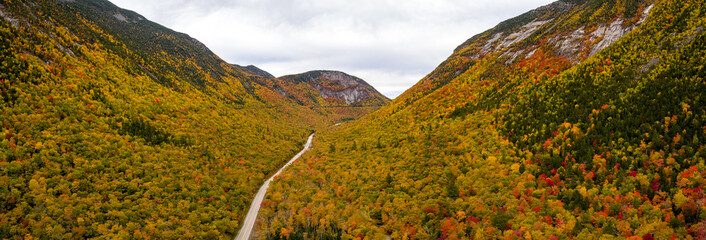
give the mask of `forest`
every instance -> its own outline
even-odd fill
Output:
[[[358,120],[327,129],[318,134],[313,150],[274,182],[261,211],[259,237],[263,239],[687,239],[706,238],[705,180],[706,88],[704,64],[706,55],[705,10],[701,1],[656,0],[652,1],[629,0],[589,1],[561,1],[509,20],[468,40],[435,70],[388,105]],[[608,26],[628,32],[615,42],[603,45]]]
[[[316,132],[313,148],[272,181],[258,218],[254,239],[706,239],[706,148],[706,80],[706,34],[704,30],[706,7],[698,0],[561,0],[505,21],[461,44],[445,62],[391,102],[361,80],[349,86],[315,71],[278,78],[224,61],[197,40],[164,27],[106,1],[0,0],[0,215],[0,239],[233,239],[253,196],[264,180],[300,149],[309,133]],[[371,97],[346,107],[347,100],[322,96],[321,90],[339,91],[363,86]]]
[[[300,149],[310,132],[345,119],[356,118],[372,110],[351,108],[326,109],[300,104],[259,83],[268,80],[242,71],[224,62],[197,41],[148,21],[135,13],[120,9],[106,1],[2,0],[0,4],[0,139],[0,239],[78,239],[95,238],[118,239],[231,239],[237,232],[252,197],[264,180]],[[129,22],[123,22],[112,15],[125,14]],[[315,89],[299,89],[307,94]]]

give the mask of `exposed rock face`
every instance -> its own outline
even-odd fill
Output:
[[[346,74],[342,72],[334,71],[315,71],[321,74],[320,78],[324,77],[323,78],[336,82],[340,85],[347,88],[348,87],[353,87],[351,86],[357,87],[360,85],[369,86],[365,81],[359,78]]]
[[[500,52],[513,45],[522,41],[531,36],[537,31],[541,29],[548,23],[552,23],[554,16],[558,16],[561,12],[569,11],[576,4],[558,1],[548,5],[540,7],[522,15],[516,19],[509,20],[501,23],[496,27],[474,37],[469,39],[454,50],[454,52],[458,52],[474,44],[480,42],[482,45],[481,49],[474,55],[468,57],[472,59],[478,59],[488,54],[496,52]],[[486,35],[488,33],[491,35]]]
[[[3,7],[0,3],[0,17],[4,18],[7,21],[11,23],[14,27],[18,27],[19,23],[19,21],[18,20],[14,18],[9,14],[4,11],[4,5]]]
[[[362,100],[369,97],[373,92],[375,90],[361,79],[351,76],[341,72],[322,72],[320,80],[328,81],[332,81],[343,88],[332,88],[320,83],[314,83],[314,87],[319,91],[320,95],[324,98],[334,98],[343,99],[348,105]]]
[[[338,99],[343,100],[347,105],[363,102],[374,105],[381,105],[390,101],[362,79],[337,71],[311,71],[301,74],[284,76],[279,79],[297,83],[305,83],[310,85],[317,90],[319,94],[323,99],[332,100]]]
[[[660,58],[652,58],[647,64],[643,65],[640,69],[641,72],[645,72],[649,71],[651,67],[658,63],[662,61]]]
[[[521,46],[523,41],[537,34],[544,34],[553,31],[557,25],[561,25],[562,21],[555,18],[556,13],[568,11],[576,4],[567,2],[558,1],[536,9],[526,14],[523,23],[518,27],[508,28],[501,23],[493,32],[475,39],[471,39],[459,47],[456,51],[470,46],[473,41],[477,41],[477,50],[465,56],[470,59],[480,59],[490,54],[497,53],[507,58],[504,64],[509,65],[518,59],[529,58],[536,52],[536,46]],[[560,32],[546,40],[548,44],[555,46],[555,53],[559,56],[563,57],[575,64],[579,63],[582,59],[592,56],[610,45],[642,24],[650,13],[653,5],[645,7],[639,20],[628,24],[622,16],[594,27],[578,26],[574,29]]]
[[[508,47],[525,39],[538,30],[544,25],[552,21],[552,19],[543,21],[539,21],[535,20],[521,27],[521,31],[511,33],[503,40],[499,43],[496,49],[502,49]]]
[[[128,22],[127,18],[125,16],[118,12],[118,13],[113,14],[114,17],[120,21],[124,22]]]
[[[495,50],[494,45],[494,43],[500,39],[502,37],[503,33],[501,31],[500,33],[496,33],[490,40],[488,40],[480,51],[482,54],[486,54],[490,53]]]
[[[485,55],[497,52],[501,52],[507,48],[525,39],[530,36],[538,30],[545,24],[551,22],[551,19],[542,21],[536,20],[522,26],[518,32],[511,32],[508,34],[501,32],[494,34],[492,38],[487,41],[480,50],[480,54],[474,55],[469,58],[478,59]],[[513,62],[516,57],[524,53],[523,49],[518,51],[507,51],[502,54],[504,56],[510,56],[510,60],[508,60],[507,65]]]
[[[626,26],[624,19],[621,16],[612,22],[602,24],[589,33],[583,26],[568,34],[563,34],[550,39],[548,41],[557,47],[556,51],[557,55],[567,58],[574,64],[580,62],[580,58],[593,56],[601,50],[609,46],[619,39],[627,34],[642,24],[649,14],[653,4],[645,8],[639,21],[633,24]],[[582,55],[581,50],[587,47],[591,48],[587,55]],[[598,40],[601,40],[591,46],[586,43],[592,43]]]
[[[132,13],[124,13],[120,11],[126,11],[121,9],[117,9],[112,15],[114,18],[121,22],[128,23],[137,23],[141,21],[145,19],[139,15],[140,14]]]
[[[349,105],[369,96],[370,94],[368,90],[358,87],[348,88],[340,91],[329,90],[331,89],[319,88],[318,90],[322,97],[327,98],[335,98],[342,99]]]
[[[202,43],[198,40],[194,38],[189,37],[187,38],[197,46],[203,50],[206,51],[210,52],[210,50],[206,45]]]
[[[623,27],[623,18],[619,18],[606,27],[605,25],[600,26],[595,32],[591,33],[591,37],[596,39],[602,37],[601,41],[594,45],[589,55],[590,56],[594,55],[599,51],[610,45],[626,34],[634,29],[635,26]]]
[[[480,63],[483,70],[490,61],[499,62],[510,70],[525,67],[533,69],[543,68],[547,72],[551,67],[563,68],[578,64],[586,59],[595,55],[616,42],[642,25],[653,11],[653,1],[629,1],[617,8],[607,2],[598,0],[559,0],[552,3],[507,20],[486,31],[469,38],[455,49],[452,55],[430,74],[399,96],[410,101],[415,101],[421,96],[432,92],[472,69]],[[488,76],[496,75],[496,72],[490,71],[479,75],[467,75],[468,79],[484,80]],[[546,60],[556,60],[553,65],[545,65]],[[560,69],[552,69],[549,76]],[[683,45],[678,43],[676,47]]]

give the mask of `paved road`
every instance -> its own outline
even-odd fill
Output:
[[[278,175],[288,166],[301,156],[305,152],[310,148],[311,144],[314,134],[311,134],[308,139],[303,149],[288,162],[271,177],[267,180],[266,180],[257,193],[254,198],[240,230],[234,240],[247,240],[251,234],[252,230],[260,208],[260,206],[266,194],[270,182]]]

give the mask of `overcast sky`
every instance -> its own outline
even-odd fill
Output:
[[[135,11],[153,21],[180,32],[186,33],[202,42],[227,62],[243,65],[254,65],[277,76],[306,72],[310,70],[339,70],[364,79],[386,96],[394,98],[429,73],[452,53],[453,49],[472,36],[490,28],[502,21],[554,1],[551,0],[311,0],[109,0],[120,7]]]

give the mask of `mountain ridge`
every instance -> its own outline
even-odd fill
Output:
[[[389,99],[381,94],[364,80],[340,71],[330,70],[314,70],[303,73],[287,75],[279,77],[279,79],[297,84],[298,83],[307,83],[316,89],[324,100],[331,101],[330,99],[339,99],[343,100],[342,104],[348,105],[355,104],[359,105],[364,104],[376,106],[381,106],[389,102]],[[335,100],[332,102],[341,102]]]
[[[266,85],[270,79],[250,73],[225,62],[197,40],[154,23],[131,11],[120,9],[108,1],[0,0],[0,162],[0,238],[156,238],[161,239],[184,238],[216,239],[234,237],[251,197],[261,183],[293,154],[311,132],[344,120],[358,118],[375,109],[332,109],[299,104]],[[318,94],[312,87],[300,91]]]
[[[0,0],[0,238],[233,238],[251,196],[263,180],[299,149],[303,138],[316,129],[317,138],[311,151],[274,181],[262,206],[256,238],[377,239],[625,239],[698,239],[706,236],[706,146],[706,109],[704,57],[706,53],[706,8],[700,0],[564,0],[513,18],[462,43],[443,64],[391,102],[361,80],[337,71],[315,71],[275,78],[251,68],[228,64],[188,35],[176,33],[104,1]],[[374,98],[355,102],[361,94],[340,92],[360,87]],[[382,106],[374,112],[356,106]],[[360,117],[354,121],[331,124]]]
[[[275,78],[275,76],[274,76],[268,72],[253,65],[242,66],[235,64],[234,64],[236,67],[244,69],[244,71],[249,73],[253,75],[257,75],[266,78]]]
[[[591,56],[612,43],[603,39],[607,35],[612,36],[609,40],[613,41],[629,32],[642,23],[652,7],[642,5],[641,12],[631,3],[643,1],[618,1],[624,4],[630,3],[632,10],[624,10],[628,15],[627,23],[621,14],[600,9],[601,4],[594,0],[587,1],[557,1],[530,11],[517,17],[509,19],[486,31],[472,37],[455,49],[452,55],[422,80],[400,95],[405,97],[412,94],[422,88],[436,89],[473,65],[475,61],[494,53],[500,53],[502,57],[506,57],[504,65],[511,65],[515,59],[530,58],[537,49],[545,47],[551,48],[558,47],[560,51],[566,51],[558,57],[567,58],[573,66],[587,57]],[[565,23],[556,19],[560,14],[570,14],[574,17],[587,20],[593,18],[594,22],[588,32],[574,23]],[[600,39],[600,42],[583,41],[586,36],[590,36],[590,40]],[[555,32],[553,37],[548,37],[546,33],[551,30]],[[585,53],[585,48],[591,45],[591,51]],[[558,32],[556,26],[566,25]],[[570,8],[585,8],[582,12]],[[600,10],[607,13],[591,13]],[[522,51],[512,51],[516,48],[522,48]],[[536,37],[544,35],[543,40]],[[622,26],[626,22],[629,26]],[[426,84],[430,86],[420,86]]]
[[[652,0],[569,1],[573,6],[570,10],[545,12],[553,6],[569,6],[563,3],[521,15],[462,43],[446,61],[391,103],[360,119],[320,132],[311,152],[270,187],[272,194],[262,212],[260,238],[316,236],[320,238],[476,239],[697,239],[705,236],[704,213],[699,204],[706,182],[701,179],[706,174],[703,122],[706,118],[703,55],[706,50],[705,9],[701,1]]]

